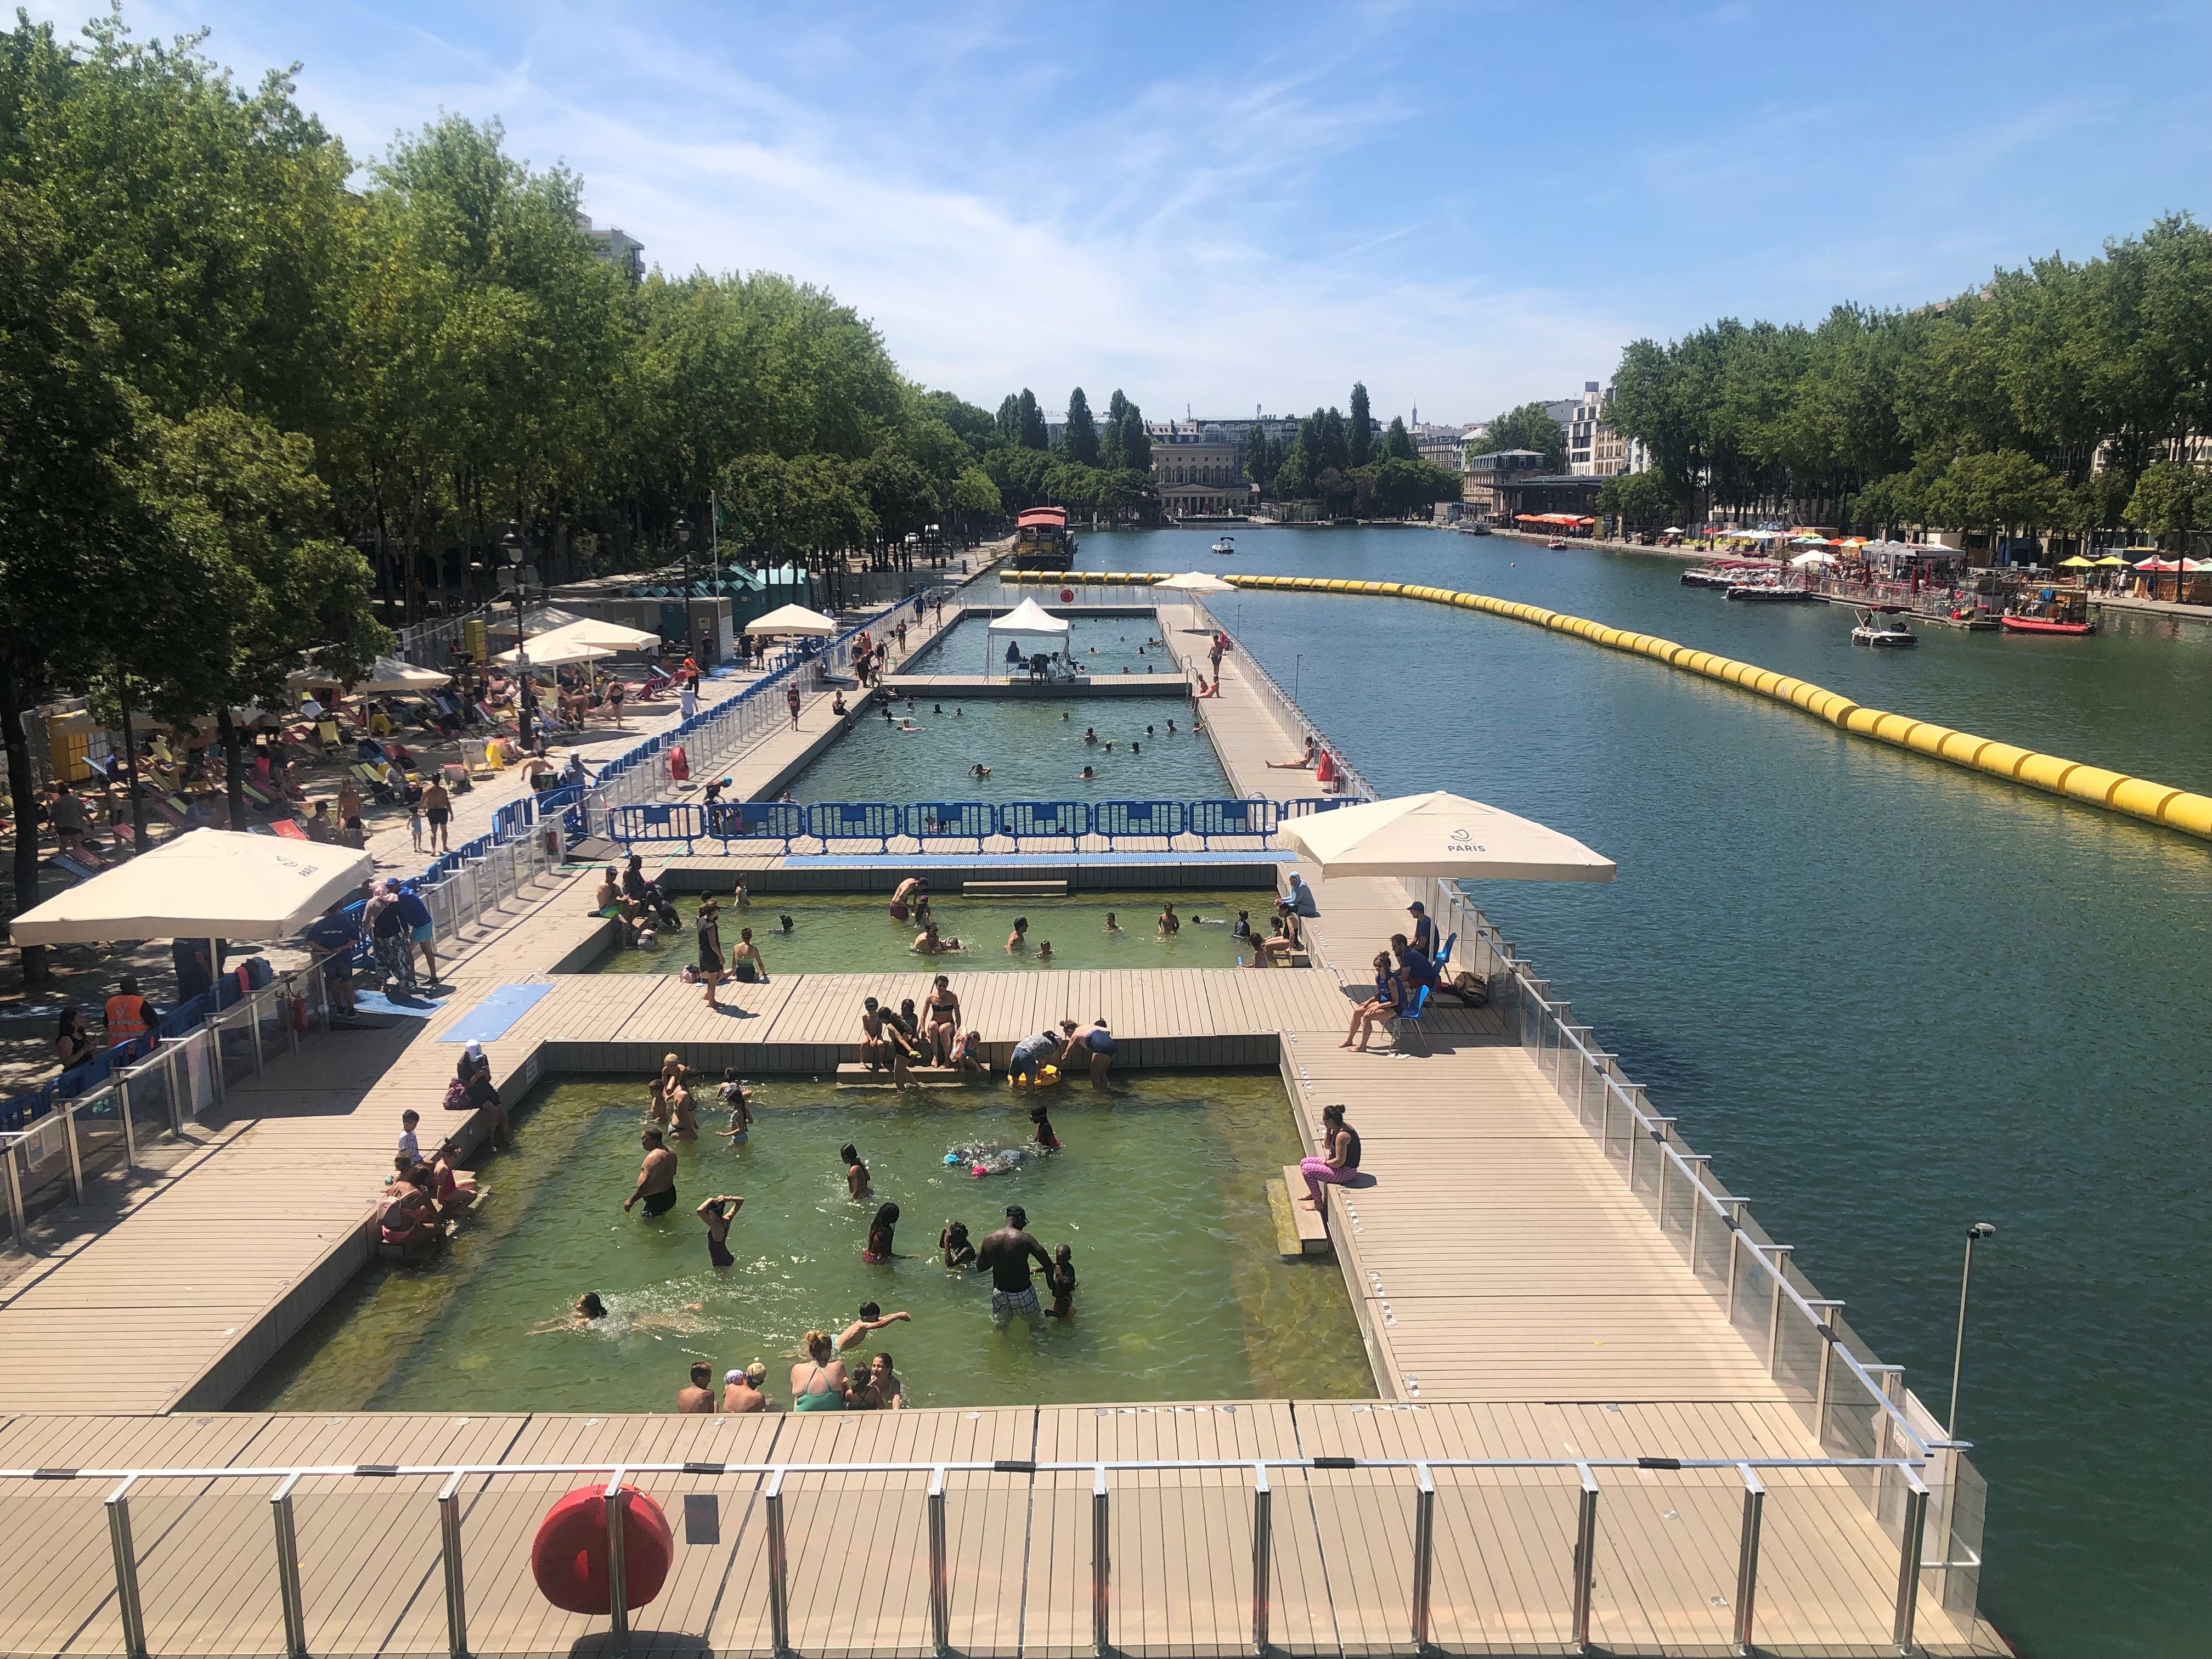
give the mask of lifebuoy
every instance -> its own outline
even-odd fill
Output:
[[[571,1613],[605,1615],[610,1612],[607,1528],[604,1485],[592,1484],[570,1491],[545,1514],[532,1545],[531,1568],[538,1589],[552,1606]],[[625,1484],[624,1547],[625,1606],[632,1610],[650,1603],[662,1589],[672,1561],[674,1536],[663,1510],[654,1498]]]
[[[1073,604],[1075,596],[1072,589],[1063,587],[1060,594],[1060,599],[1062,604]]]

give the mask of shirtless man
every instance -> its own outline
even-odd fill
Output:
[[[866,1340],[869,1335],[892,1324],[910,1320],[910,1313],[903,1310],[884,1316],[878,1304],[869,1301],[860,1304],[857,1319],[843,1329],[836,1340],[835,1351],[842,1352]]]
[[[878,999],[872,996],[865,999],[862,1019],[863,1035],[860,1047],[861,1062],[873,1071],[889,1067],[896,1082],[904,1085],[908,1068],[906,1049],[896,1041]]]
[[[738,1414],[770,1411],[775,1408],[762,1391],[761,1384],[765,1381],[766,1366],[757,1359],[746,1369],[726,1370],[721,1408],[724,1414]]]
[[[677,1165],[676,1155],[665,1147],[661,1130],[649,1127],[640,1134],[644,1153],[638,1183],[633,1193],[622,1205],[626,1213],[642,1199],[646,1215],[656,1217],[667,1213],[676,1204],[675,1178]]]
[[[1026,1229],[1026,1214],[1023,1206],[1017,1205],[1006,1208],[1006,1225],[985,1237],[977,1251],[977,1265],[990,1271],[993,1281],[992,1311],[994,1324],[1017,1316],[1036,1321],[1042,1316],[1032,1282],[1030,1259],[1048,1272],[1052,1266],[1050,1258]]]
[[[689,1370],[690,1383],[678,1390],[676,1409],[679,1414],[696,1414],[712,1415],[714,1410],[715,1398],[711,1389],[713,1375],[711,1365],[702,1361],[692,1364]]]
[[[1072,1073],[1078,1059],[1085,1060],[1093,1085],[1104,1085],[1110,1073],[1114,1048],[1113,1039],[1106,1020],[1102,1017],[1079,1029],[1072,1020],[1062,1020],[1062,1029],[1067,1035],[1060,1065],[1064,1074]]]

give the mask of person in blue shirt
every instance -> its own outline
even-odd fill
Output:
[[[1430,957],[1409,942],[1404,934],[1393,934],[1390,943],[1398,957],[1400,976],[1409,1000],[1420,988],[1427,987],[1433,995],[1437,988],[1437,972]]]
[[[210,956],[210,941],[204,939],[176,939],[172,941],[173,960],[178,988],[177,1004],[181,1005],[210,990],[222,956],[227,954],[227,945],[222,941],[214,942],[215,957]]]
[[[356,925],[344,915],[345,900],[332,905],[305,933],[306,941],[325,961],[324,970],[332,1018],[350,1020],[356,1013],[353,966],[354,954],[358,941]]]
[[[408,928],[411,948],[420,951],[428,971],[424,988],[434,988],[440,984],[434,954],[434,928],[431,913],[412,883],[403,883],[398,889],[395,905],[401,921]]]
[[[1319,912],[1313,891],[1296,872],[1290,875],[1288,890],[1279,902],[1282,907],[1303,917],[1318,917]]]

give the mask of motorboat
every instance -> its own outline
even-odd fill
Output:
[[[1876,647],[1895,647],[1917,646],[1918,639],[1901,616],[1881,614],[1871,610],[1862,610],[1857,612],[1859,620],[1850,634],[1852,644]]]
[[[1999,618],[2000,626],[2004,632],[2077,636],[2094,633],[2095,624],[2086,621],[2063,620],[2046,617],[2007,613]]]
[[[1776,582],[1737,582],[1728,586],[1726,598],[1732,601],[1771,602],[1812,602],[1820,600],[1820,594],[1808,589],[1787,586]]]
[[[2095,624],[2088,618],[2087,596],[2077,591],[2043,590],[2039,599],[2002,616],[1999,623],[2004,632],[2070,636],[2085,635],[2094,632]]]
[[[1212,544],[1210,550],[1213,555],[1224,556],[1233,555],[1235,551],[1232,537],[1224,533]]]
[[[1546,543],[1547,550],[1567,550],[1569,544],[1565,538],[1554,538]]]
[[[1725,590],[1741,580],[1739,574],[1725,570],[1705,566],[1684,570],[1680,576],[1680,584],[1695,587]]]

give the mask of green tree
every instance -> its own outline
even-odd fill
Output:
[[[1021,447],[1042,452],[1049,447],[1048,427],[1032,391],[1024,387],[1019,394],[1018,404],[1018,441]]]
[[[1401,417],[1394,416],[1384,436],[1382,453],[1386,458],[1408,461],[1416,459],[1416,452],[1410,435]]]
[[[1565,465],[1565,434],[1559,422],[1551,416],[1541,402],[1531,401],[1502,413],[1489,422],[1487,435],[1470,447],[1470,453],[1480,454],[1516,449],[1533,450],[1545,456],[1545,471],[1554,473],[1563,471]]]
[[[1929,522],[1997,536],[2012,528],[2041,530],[2063,520],[2069,501],[2062,480],[2047,468],[2017,450],[1961,455],[1941,473],[1928,491],[1921,508]]]
[[[1246,477],[1260,489],[1263,496],[1272,496],[1284,459],[1282,447],[1268,433],[1266,428],[1255,422],[1248,430],[1243,447],[1243,469]]]
[[[1350,413],[1347,434],[1347,458],[1349,465],[1355,468],[1367,465],[1372,449],[1371,432],[1372,420],[1368,391],[1363,382],[1355,381],[1350,394]],[[1394,417],[1394,426],[1402,432],[1402,423]]]
[[[1062,447],[1068,459],[1087,467],[1097,467],[1100,459],[1100,441],[1087,399],[1080,386],[1072,391],[1068,402]]]
[[[1658,471],[1649,470],[1638,472],[1614,474],[1605,480],[1598,491],[1596,507],[1600,514],[1618,516],[1626,526],[1633,529],[1660,529],[1673,522],[1680,507],[1673,489]]]
[[[2172,536],[2177,556],[2188,556],[2191,535],[2212,525],[2212,469],[2197,461],[2166,459],[2153,463],[2138,478],[2125,512],[2126,521],[2163,539]]]

